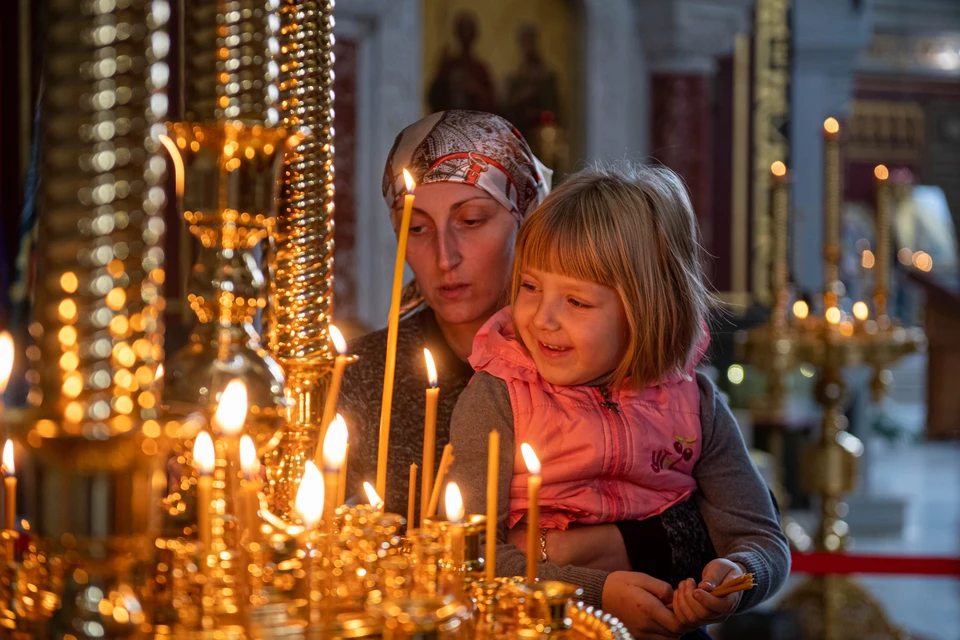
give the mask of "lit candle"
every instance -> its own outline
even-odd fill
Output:
[[[198,472],[197,499],[197,534],[205,554],[210,552],[212,531],[211,524],[212,492],[213,473],[215,465],[215,455],[213,442],[210,435],[205,431],[201,431],[196,435],[193,452],[193,462]]]
[[[363,487],[371,507],[376,511],[382,511],[384,507],[384,503],[375,488],[367,481],[363,482]]]
[[[841,207],[842,199],[842,191],[840,147],[840,125],[836,118],[830,117],[825,120],[823,125],[824,137],[824,181],[823,185],[824,211],[824,251],[826,290],[825,297],[825,307],[836,306],[838,299],[836,284],[839,280]]]
[[[415,183],[407,170],[403,170],[407,193],[404,197],[404,206],[400,224],[391,301],[388,324],[388,331],[380,423],[376,486],[378,494],[386,495],[387,466],[392,402],[395,368],[401,293],[407,240],[410,218],[413,209]]]
[[[487,583],[491,584],[495,581],[496,573],[496,552],[498,521],[498,485],[500,437],[498,431],[495,429],[490,432],[488,439],[488,470],[486,504],[487,522],[485,558],[485,578]]]
[[[341,415],[337,414],[329,428],[323,441],[322,452],[324,491],[325,499],[323,509],[323,518],[327,527],[332,529],[334,512],[337,506],[338,488],[340,470],[344,464],[347,450],[348,429]]]
[[[462,569],[464,558],[464,535],[462,523],[464,516],[464,507],[460,491],[456,482],[451,482],[446,485],[445,498],[445,511],[447,519],[450,524],[448,525],[450,545],[453,566],[458,571]]]
[[[337,506],[345,504],[345,499],[347,480],[347,468],[349,457],[350,444],[348,440],[345,451],[344,461],[340,468],[338,481]]]
[[[429,385],[426,391],[426,400],[424,430],[424,438],[422,458],[421,495],[421,526],[429,505],[434,481],[434,470],[436,439],[436,422],[438,398],[439,394],[438,379],[435,363],[429,350],[424,348],[424,355],[428,376]]]
[[[788,281],[788,188],[787,169],[785,164],[779,160],[771,164],[771,204],[774,246],[773,256],[774,262],[773,285],[775,294],[779,297],[786,292]],[[783,300],[784,305],[787,300]]]
[[[262,483],[260,479],[260,464],[253,441],[248,435],[243,435],[240,441],[240,461],[243,478],[241,486],[241,504],[238,510],[242,515],[244,525],[251,541],[256,540],[259,533],[259,496]]]
[[[248,397],[246,385],[240,379],[233,379],[227,385],[221,395],[215,414],[213,423],[218,435],[223,436],[228,445],[228,464],[236,470],[239,464],[239,437],[244,425],[248,409]]]
[[[535,453],[530,445],[522,442],[521,452],[529,472],[528,483],[528,500],[529,504],[527,518],[527,557],[526,576],[528,584],[536,581],[538,566],[540,559],[539,500],[542,481],[541,474],[541,465]]]
[[[322,518],[324,501],[324,482],[319,470],[312,461],[307,461],[305,465],[304,474],[295,498],[295,509],[304,528],[305,539]]]
[[[332,423],[336,414],[337,402],[341,386],[344,370],[349,361],[346,352],[346,342],[336,326],[330,325],[329,334],[338,354],[334,362],[334,368],[329,389],[326,397],[321,425],[320,443],[325,442],[326,431]],[[321,455],[317,455],[317,464],[322,463]],[[337,494],[329,495],[330,499],[335,499]]]
[[[889,171],[885,165],[878,165],[873,172],[876,178],[876,248],[874,282],[874,310],[878,319],[887,315],[887,302],[889,283],[891,252],[891,186],[889,182]]]
[[[15,529],[16,505],[16,489],[17,481],[15,469],[13,445],[12,440],[6,440],[2,454],[2,472],[4,477],[5,493],[5,512],[4,527],[7,531],[12,533]],[[6,555],[9,562],[14,560],[14,547],[12,538],[8,538],[6,546]]]
[[[4,407],[3,396],[11,374],[14,360],[14,344],[11,336],[8,332],[4,331],[0,333],[0,415],[2,415]]]
[[[410,464],[408,487],[407,521],[407,527],[408,531],[414,528],[415,507],[416,499],[416,486],[417,472],[418,468],[416,463]]]
[[[454,460],[453,451],[453,445],[448,443],[444,448],[436,477],[433,484],[431,495],[426,514],[421,514],[421,521],[427,518],[432,518],[436,512],[445,475]]]

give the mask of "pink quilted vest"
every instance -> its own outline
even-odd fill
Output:
[[[513,411],[516,451],[511,487],[508,524],[511,528],[526,515],[528,472],[519,451],[521,442],[529,442],[542,462],[541,527],[565,529],[570,523],[595,524],[651,517],[688,498],[697,487],[691,472],[701,452],[700,395],[692,370],[702,357],[710,340],[708,335],[698,346],[686,369],[686,375],[679,374],[641,389],[610,389],[588,386],[559,387],[541,379],[531,356],[515,336],[509,307],[492,316],[475,337],[470,362],[476,371],[484,371],[507,382]]]

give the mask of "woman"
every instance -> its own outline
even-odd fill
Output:
[[[427,377],[422,348],[429,347],[438,367],[440,392],[437,424],[436,461],[449,438],[449,424],[454,405],[474,373],[467,360],[476,332],[505,303],[516,235],[523,217],[537,207],[549,190],[549,173],[541,167],[518,131],[503,118],[482,112],[448,111],[431,115],[401,131],[387,159],[382,189],[397,231],[403,192],[402,168],[408,168],[418,185],[406,256],[416,278],[405,290],[403,309],[406,314],[399,327],[385,501],[387,511],[406,513],[408,466],[422,461],[424,398]],[[670,596],[670,586],[689,576],[699,577],[699,569],[715,556],[701,514],[691,502],[649,520],[551,532],[546,547],[557,577],[585,588],[584,601],[597,606],[605,589],[616,590],[618,598],[603,597],[623,604],[613,615],[630,616],[631,628],[655,630],[668,638],[686,632],[662,603]],[[387,330],[381,330],[354,340],[349,349],[361,359],[346,370],[339,405],[351,431],[349,490],[356,495],[360,481],[375,479]],[[666,531],[685,540],[681,547],[670,547]],[[638,573],[617,573],[618,580],[606,580],[610,572],[627,567]],[[703,399],[712,411],[714,398]]]

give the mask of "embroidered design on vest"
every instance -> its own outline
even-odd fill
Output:
[[[672,459],[670,450],[665,449],[661,449],[652,453],[651,467],[654,472],[658,473],[664,469],[670,469],[675,464],[681,461],[688,461],[692,458],[693,452],[692,448],[685,446],[696,442],[698,438],[685,438],[674,434],[675,441],[672,447],[678,456]]]

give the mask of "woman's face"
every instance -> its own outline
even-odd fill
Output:
[[[504,304],[514,253],[514,246],[519,224],[514,215],[485,192],[474,186],[457,183],[434,183],[417,187],[405,258],[414,272],[424,298],[440,320],[450,324],[462,324],[486,320]]]

